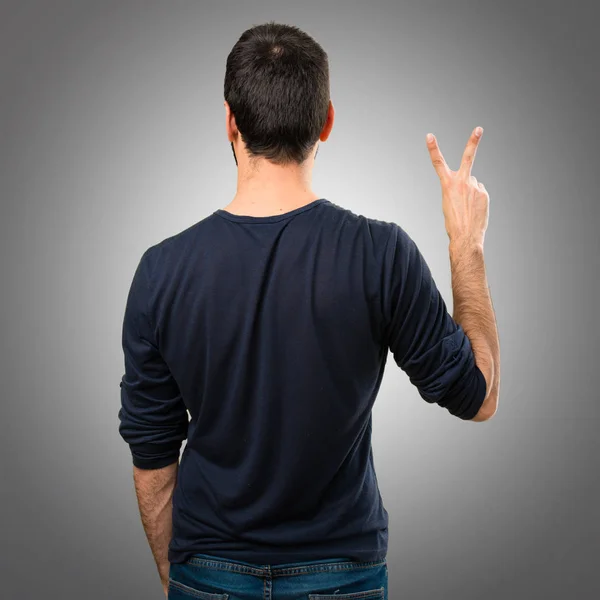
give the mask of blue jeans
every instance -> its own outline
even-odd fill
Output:
[[[388,600],[388,582],[387,561],[373,562],[355,562],[345,558],[317,560],[277,565],[259,565],[200,554],[196,554],[184,563],[170,563],[168,600],[379,600]]]

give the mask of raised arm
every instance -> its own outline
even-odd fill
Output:
[[[417,245],[407,232],[398,225],[393,224],[386,250],[383,301],[387,343],[397,365],[405,372],[424,400],[447,409],[450,414],[464,420],[472,420],[481,408],[486,394],[486,379],[476,363],[470,341],[462,327],[449,313],[427,263]]]
[[[450,171],[433,135],[428,135],[427,144],[434,167],[440,179],[442,190],[442,201],[446,230],[449,237],[449,249],[452,277],[453,303],[453,319],[462,326],[470,341],[476,363],[486,379],[486,395],[481,407],[473,421],[484,421],[489,419],[497,412],[500,380],[500,356],[499,339],[494,311],[487,281],[484,259],[484,239],[489,217],[489,195],[483,185],[470,173],[483,129],[477,127],[472,133],[464,151],[460,167],[457,172]]]

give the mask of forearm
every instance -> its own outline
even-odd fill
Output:
[[[134,481],[142,523],[164,588],[168,585],[169,570],[168,549],[172,535],[172,498],[177,479],[178,469],[178,461],[166,467],[158,469],[141,469],[134,466]]]
[[[500,371],[500,353],[497,326],[490,293],[488,286],[485,267],[483,245],[464,240],[451,240],[449,246],[452,279],[453,301],[453,318],[464,330],[471,343],[476,364],[482,372],[486,380],[487,388],[482,411],[491,416],[496,412],[498,398]]]

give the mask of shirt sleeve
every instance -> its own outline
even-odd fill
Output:
[[[435,403],[446,409],[453,415],[464,420],[471,420],[480,409],[486,394],[486,380],[476,364],[470,341],[463,329],[451,316],[431,274],[429,267],[416,244],[400,226],[392,223],[392,232],[386,249],[385,290],[383,297],[386,336],[389,348],[397,365],[407,374],[423,399],[429,403]]]
[[[148,310],[150,291],[150,275],[149,250],[142,257],[135,272],[126,303],[122,332],[122,345],[124,354],[125,372],[120,382],[121,394],[121,406],[118,415],[120,421],[119,434],[129,445],[134,466],[144,469],[158,469],[178,461],[182,441],[187,438],[188,414],[177,384],[157,347],[153,322]]]

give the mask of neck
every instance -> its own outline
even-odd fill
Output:
[[[312,190],[312,171],[313,161],[309,159],[302,165],[277,166],[263,158],[251,164],[245,160],[240,162],[238,166],[237,190],[233,200],[225,209],[229,212],[246,215],[267,216],[288,212],[311,202],[319,198]]]

